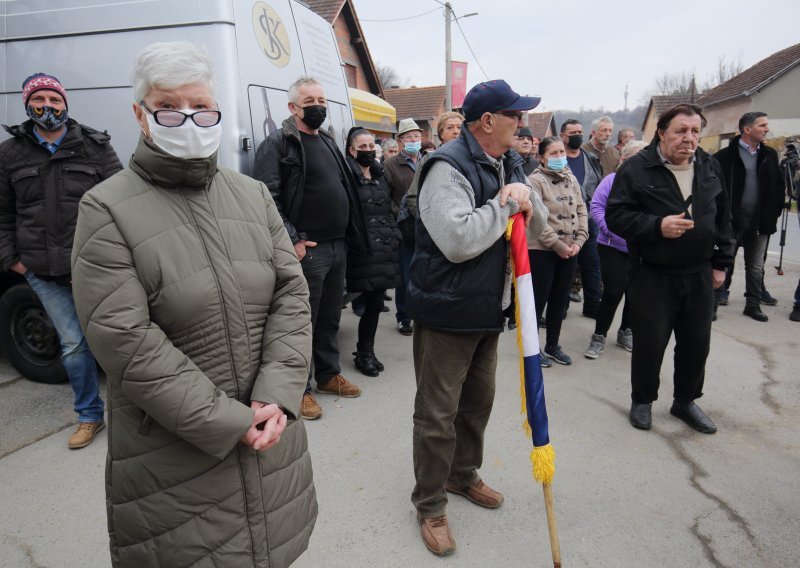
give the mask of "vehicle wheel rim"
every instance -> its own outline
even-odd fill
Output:
[[[15,324],[12,328],[15,343],[18,347],[21,354],[32,363],[39,365],[49,365],[53,359],[58,357],[60,349],[57,334],[44,309],[38,306],[21,307]]]

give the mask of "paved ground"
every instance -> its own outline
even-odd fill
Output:
[[[669,415],[671,361],[664,361],[662,399],[654,405],[654,429],[646,433],[627,425],[629,354],[613,345],[595,362],[581,356],[594,326],[573,307],[562,334],[564,349],[575,357],[575,365],[544,371],[552,440],[558,455],[554,492],[564,567],[771,567],[800,565],[800,372],[800,325],[787,319],[800,270],[799,254],[784,262],[786,275],[779,278],[771,267],[766,282],[780,305],[764,308],[771,321],[762,325],[742,316],[742,275],[735,277],[730,306],[720,308],[720,319],[714,326],[703,407],[716,421],[721,431],[713,437],[695,433]],[[364,388],[364,396],[351,400],[320,396],[326,416],[308,426],[321,514],[308,551],[295,565],[301,568],[428,566],[479,567],[548,566],[550,557],[541,490],[532,480],[528,458],[530,444],[520,427],[516,345],[510,332],[501,337],[497,397],[487,439],[483,478],[506,495],[506,503],[497,511],[482,510],[459,497],[452,497],[448,511],[459,549],[446,561],[435,558],[421,545],[409,496],[412,487],[411,430],[414,384],[410,354],[411,339],[398,335],[388,314],[381,321],[376,350],[388,370],[376,379],[356,376],[350,357],[343,357],[344,371]],[[84,450],[70,451],[65,447],[72,423],[69,387],[37,385],[20,378],[3,361],[0,372],[0,568],[91,568],[109,566],[103,492],[105,436]],[[342,352],[348,354],[354,344],[356,319],[348,309],[343,315]]]

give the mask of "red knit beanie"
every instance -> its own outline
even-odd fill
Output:
[[[25,79],[22,86],[23,89],[22,94],[24,105],[27,107],[29,99],[34,92],[44,90],[51,90],[59,93],[64,98],[65,106],[68,106],[67,101],[66,92],[62,84],[56,77],[42,73],[37,73]]]

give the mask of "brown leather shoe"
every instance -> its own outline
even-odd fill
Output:
[[[308,393],[303,396],[301,407],[301,415],[303,419],[310,420],[314,420],[319,418],[323,415],[323,411],[314,398],[312,394]]]
[[[75,432],[70,437],[68,441],[68,447],[71,449],[78,449],[89,445],[94,439],[98,432],[100,432],[105,426],[105,422],[101,421],[99,422],[83,422],[79,423]]]
[[[420,524],[421,536],[426,547],[433,553],[439,556],[446,556],[451,554],[456,550],[456,545],[448,524],[446,515],[429,518],[422,518],[418,512],[417,517]]]
[[[499,507],[503,503],[504,499],[503,495],[487,486],[482,480],[478,480],[476,483],[470,486],[460,488],[449,482],[445,483],[445,488],[448,492],[464,496],[475,504],[488,508],[494,509]]]
[[[361,395],[361,389],[348,381],[342,376],[342,375],[337,374],[326,383],[323,385],[317,385],[317,392],[322,393],[331,394],[347,398],[354,398]]]

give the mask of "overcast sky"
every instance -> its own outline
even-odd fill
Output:
[[[800,42],[800,0],[779,1],[773,0],[574,0],[450,0],[456,15],[479,12],[459,22],[478,60],[491,79],[504,78],[518,93],[543,96],[539,110],[591,108],[623,109],[625,85],[629,84],[628,108],[638,105],[655,80],[664,73],[694,72],[700,84],[717,68],[720,55],[729,61],[741,58],[745,68],[779,50]],[[444,18],[442,9],[414,19],[392,22],[366,21],[410,17],[442,6],[434,0],[353,0],[374,61],[393,67],[409,85],[424,86],[445,84]],[[456,24],[452,24],[452,59],[468,62],[468,87],[486,79],[470,52]]]

